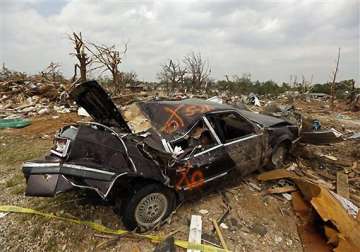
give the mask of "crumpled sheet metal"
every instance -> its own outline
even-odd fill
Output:
[[[321,186],[308,181],[294,174],[283,169],[280,169],[261,174],[258,178],[259,180],[264,181],[283,178],[287,178],[293,180],[300,190],[305,200],[309,202],[319,215],[324,222],[331,222],[337,230],[338,246],[333,250],[338,252],[351,251],[360,251],[360,221],[349,214],[339,201],[335,198],[329,190]]]
[[[305,132],[301,132],[301,142],[306,143],[317,145],[327,144],[340,142],[344,140],[342,135],[343,134],[339,132],[332,128],[330,129],[326,129],[322,130]]]

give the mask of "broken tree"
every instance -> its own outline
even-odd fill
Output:
[[[69,36],[69,38],[73,43],[75,51],[75,53],[73,53],[69,54],[74,56],[78,59],[79,63],[75,64],[74,68],[74,72],[73,81],[75,81],[77,74],[77,69],[81,70],[80,71],[80,80],[81,82],[86,81],[87,71],[87,67],[92,63],[92,59],[88,56],[85,50],[87,48],[83,39],[82,36],[81,32],[78,34],[74,32],[73,32],[72,36]]]

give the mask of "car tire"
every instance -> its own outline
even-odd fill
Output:
[[[169,216],[175,207],[176,201],[175,193],[170,189],[166,188],[159,184],[148,184],[133,190],[130,197],[123,203],[122,210],[122,219],[125,226],[128,230],[136,230],[140,232],[146,231],[154,227]]]
[[[287,158],[289,151],[289,146],[285,143],[281,143],[277,145],[272,153],[269,163],[266,167],[268,170],[273,169],[280,168],[286,164]]]

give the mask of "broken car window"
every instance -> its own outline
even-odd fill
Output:
[[[216,133],[220,139],[224,143],[229,142],[238,138],[251,134],[255,132],[254,126],[249,122],[236,113],[234,112],[228,112],[226,113],[220,113],[209,115],[207,116]]]
[[[211,147],[215,145],[217,143],[216,142],[211,133],[209,129],[202,120],[196,124],[188,134],[181,139],[172,143],[172,147],[174,148],[179,147],[183,150],[185,151],[189,150],[191,151],[194,147],[201,146],[200,150],[198,151],[202,151]]]

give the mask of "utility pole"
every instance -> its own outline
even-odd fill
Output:
[[[335,70],[333,74],[333,80],[331,86],[331,109],[333,112],[334,108],[334,102],[336,90],[335,83],[338,70],[339,63],[340,57],[340,48],[338,48],[338,53],[336,66]]]

